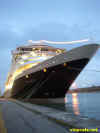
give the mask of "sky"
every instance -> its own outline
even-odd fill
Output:
[[[68,41],[84,39],[89,38],[94,42],[96,43],[100,43],[100,36],[99,38],[100,30],[100,1],[98,0],[44,0],[8,0],[10,1],[4,0],[0,0],[0,87],[2,92],[4,92],[4,86],[11,63],[11,50],[12,50],[19,46],[23,44],[26,44],[28,40],[41,40],[62,41]],[[98,50],[96,54],[83,71],[75,81],[78,87],[90,86],[95,85],[100,85],[100,60],[99,62],[100,54],[100,50]],[[82,45],[84,44],[76,44],[73,46],[61,45],[57,45],[57,47],[59,47],[69,49]],[[86,71],[89,69],[93,69],[94,71]],[[95,70],[98,70],[98,72],[96,71]]]

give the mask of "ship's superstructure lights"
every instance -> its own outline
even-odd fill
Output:
[[[27,59],[29,57],[27,55],[23,55],[22,57],[23,59]]]
[[[57,49],[56,53],[62,53],[62,50],[58,49]]]
[[[6,91],[12,89],[13,83],[9,83],[11,84],[7,84],[5,87]]]
[[[20,61],[19,63],[22,64],[24,64],[24,61]]]
[[[36,56],[36,53],[34,52],[29,53],[33,56]]]
[[[29,78],[29,75],[24,76],[27,78]]]
[[[47,72],[47,69],[45,68],[42,70],[45,72]]]
[[[35,49],[36,48],[32,48],[33,52]]]

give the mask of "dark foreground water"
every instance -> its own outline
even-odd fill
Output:
[[[76,115],[86,116],[86,117],[95,119],[100,120],[100,92],[95,92],[91,93],[79,93],[67,94],[66,99],[66,104],[65,108],[66,106],[66,111],[68,111],[74,113]]]

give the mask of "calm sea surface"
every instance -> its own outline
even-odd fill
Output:
[[[74,113],[75,115],[79,115],[88,117],[89,118],[93,118],[99,120],[100,120],[100,92],[95,92],[91,93],[79,93],[67,94],[66,99],[66,104],[65,108],[66,106],[66,111],[68,111]]]
[[[47,105],[49,104],[45,105],[48,106],[52,108],[55,108],[59,110],[63,110],[63,111],[72,113],[72,114],[88,118],[97,119],[95,120],[100,120],[100,92],[94,92],[92,93],[79,93],[67,94],[65,99],[66,103],[67,104],[53,104]],[[62,115],[64,118],[64,115],[62,111]],[[66,115],[65,116],[66,118]]]

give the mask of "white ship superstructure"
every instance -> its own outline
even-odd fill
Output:
[[[6,90],[12,89],[13,84],[15,79],[18,75],[22,73],[26,70],[33,67],[34,66],[35,66],[40,63],[57,55],[66,51],[65,49],[61,49],[52,47],[47,45],[41,45],[41,42],[39,45],[39,43],[35,45],[33,44],[34,45],[22,46],[18,47],[17,49],[12,51],[12,62],[11,69],[8,75],[8,78],[6,84]]]

